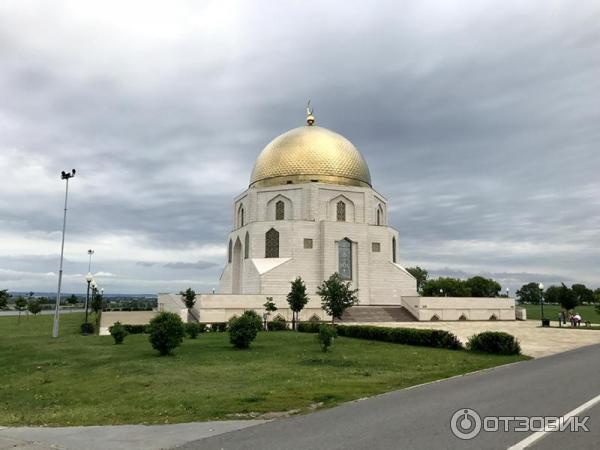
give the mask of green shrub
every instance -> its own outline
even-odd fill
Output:
[[[161,312],[151,320],[148,329],[150,335],[149,340],[153,348],[158,351],[163,356],[171,353],[175,348],[181,344],[184,336],[184,325],[179,315],[167,312]]]
[[[216,322],[211,324],[211,331],[216,332],[225,332],[227,329],[227,322]]]
[[[243,313],[241,317],[246,317],[250,319],[258,332],[263,330],[263,322],[260,316],[253,310],[248,310]]]
[[[86,322],[81,324],[81,333],[84,334],[93,334],[95,330],[94,325],[93,323]]]
[[[138,325],[124,324],[123,326],[125,327],[126,331],[130,334],[143,334],[148,333],[148,329],[149,325]]]
[[[190,322],[185,324],[185,329],[186,333],[190,339],[196,339],[198,335],[202,332],[200,324],[199,324],[195,322]]]
[[[252,311],[247,311],[238,318],[233,318],[229,321],[228,328],[230,336],[230,342],[237,348],[244,349],[249,347],[251,342],[255,339],[262,326],[260,319],[257,314]]]
[[[300,322],[297,327],[298,332],[313,333],[317,333],[319,332],[320,322],[310,321],[308,322]]]
[[[467,343],[467,349],[471,351],[483,352],[504,355],[517,355],[521,353],[520,345],[517,339],[513,336],[504,332],[497,332],[487,331],[471,336]]]
[[[115,342],[115,344],[122,344],[125,338],[128,334],[128,333],[125,327],[121,323],[117,321],[111,328],[110,326],[110,333],[113,338]]]
[[[317,339],[320,345],[323,352],[327,352],[329,347],[332,345],[334,339],[337,335],[335,327],[328,325],[322,324],[319,328],[318,334],[317,335]]]
[[[396,343],[409,345],[422,346],[451,349],[461,349],[462,345],[456,336],[448,331],[440,330],[417,329],[405,328],[390,328],[374,326],[352,325],[337,325],[336,329],[339,336]],[[319,332],[319,325],[310,323],[301,323],[297,331],[313,333]]]
[[[282,318],[277,318],[267,323],[269,324],[268,325],[268,330],[271,331],[283,331],[288,330],[288,326],[286,320]]]

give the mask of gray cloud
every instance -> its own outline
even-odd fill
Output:
[[[75,275],[87,272],[86,248],[96,248],[95,269],[117,275],[106,283],[123,292],[152,292],[182,288],[209,289],[217,285],[231,219],[231,199],[246,187],[254,159],[271,138],[302,123],[304,102],[312,97],[318,123],[346,135],[362,151],[370,167],[375,188],[390,200],[390,222],[400,230],[402,262],[471,273],[516,274],[578,280],[600,286],[600,186],[597,182],[600,111],[600,8],[595,2],[527,2],[416,2],[352,5],[341,2],[322,4],[318,13],[302,4],[283,5],[264,2],[274,20],[267,20],[259,3],[252,6],[185,3],[169,7],[145,3],[127,7],[109,2],[94,6],[65,2],[47,6],[25,2],[0,7],[0,165],[3,175],[0,204],[0,267],[4,284],[15,290],[50,288],[57,281],[47,274],[57,271],[63,193],[58,174],[66,168],[77,167],[70,198],[65,273]],[[65,282],[71,290],[82,288],[75,279]]]
[[[192,269],[203,270],[214,267],[218,266],[218,264],[210,262],[203,261],[199,261],[194,263],[178,262],[174,262],[165,264],[164,267],[171,269],[178,269],[176,270],[185,269]]]

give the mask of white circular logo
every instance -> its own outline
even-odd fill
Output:
[[[482,424],[481,418],[475,410],[468,408],[464,408],[456,411],[451,418],[451,430],[455,436],[463,440],[470,440],[477,436],[481,430]]]

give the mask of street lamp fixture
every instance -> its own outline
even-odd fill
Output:
[[[88,272],[85,278],[87,285],[87,289],[85,307],[85,321],[87,324],[88,320],[88,309],[89,301],[90,287],[91,283],[93,280],[93,276],[91,272]]]
[[[65,199],[64,206],[63,226],[62,233],[61,251],[59,273],[57,294],[55,306],[55,310],[53,324],[53,330],[52,335],[54,338],[58,337],[59,329],[60,300],[61,296],[61,291],[63,268],[64,247],[66,226],[67,210],[69,179],[74,177],[76,173],[75,168],[70,172],[61,171],[61,179],[66,181]]]
[[[544,285],[540,282],[538,286],[538,287],[540,291],[540,298],[541,314],[541,318],[542,326],[549,326],[549,320],[546,319],[544,313],[543,305],[544,301],[543,294]]]

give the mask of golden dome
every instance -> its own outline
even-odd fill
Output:
[[[309,125],[293,129],[277,137],[266,146],[257,158],[251,175],[250,186],[260,187],[311,182],[320,182],[334,184],[358,186],[371,186],[371,180],[368,167],[363,157],[353,144],[344,137],[328,129],[313,125]]]

